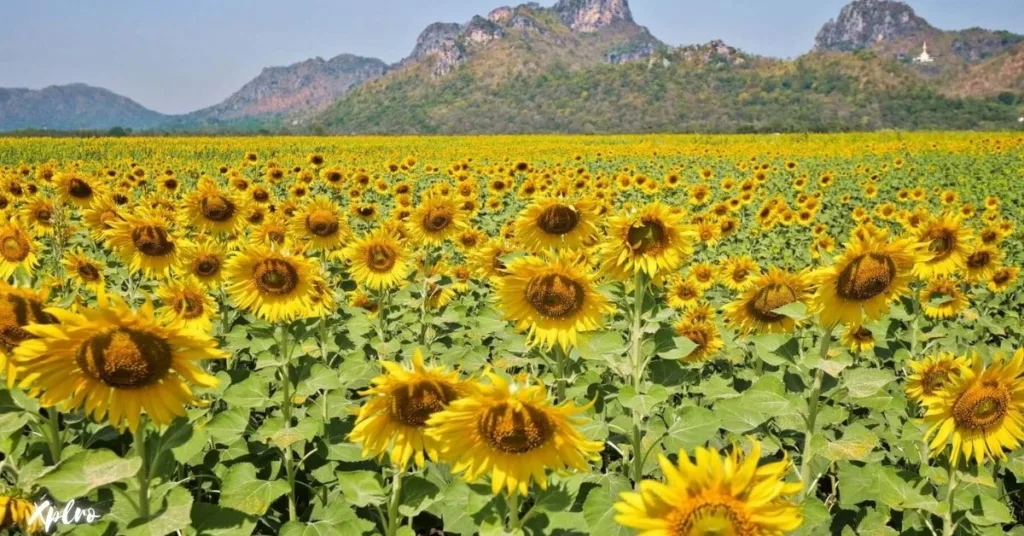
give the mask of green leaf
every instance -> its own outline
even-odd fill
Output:
[[[342,501],[335,501],[330,503],[322,519],[304,523],[293,521],[286,523],[281,529],[279,534],[283,536],[347,536],[367,534],[375,529],[375,524],[368,520],[360,518],[349,506]]]
[[[549,486],[547,490],[542,490],[536,493],[534,499],[534,503],[530,511],[545,512],[560,512],[568,509],[572,506],[573,498],[565,488],[561,486]]]
[[[38,479],[37,484],[46,488],[55,499],[63,503],[83,497],[92,490],[137,475],[142,463],[141,458],[122,459],[113,452],[105,449],[83,451],[61,461],[57,468]]]
[[[899,534],[898,531],[888,526],[889,516],[883,514],[871,509],[858,525],[857,532],[858,536],[894,536]]]
[[[257,522],[257,517],[229,508],[207,503],[198,502],[193,504],[191,514],[192,526],[199,536],[248,536],[252,534]]]
[[[895,380],[895,376],[890,370],[868,369],[854,369],[846,372],[843,379],[844,385],[847,389],[851,398],[866,398],[876,394]]]
[[[906,480],[904,476],[899,473],[896,468],[889,466],[872,466],[870,470],[874,473],[877,480],[876,498],[891,507],[898,510],[911,509],[922,509],[931,511],[938,507],[938,501],[930,494],[923,493],[922,489],[928,482],[923,479],[916,487]]]
[[[587,333],[579,336],[576,350],[583,359],[594,360],[602,360],[608,355],[617,355],[623,353],[626,345],[621,335],[615,331],[601,331]]]
[[[703,446],[715,435],[719,428],[719,418],[711,411],[705,408],[696,406],[691,406],[682,409],[676,419],[668,429],[665,444],[666,450],[675,451],[681,448],[689,451],[698,446]]]
[[[403,516],[408,517],[414,517],[431,506],[435,501],[439,499],[440,489],[437,485],[423,477],[416,475],[402,477],[401,493],[399,509],[399,513]]]
[[[222,480],[221,489],[220,505],[240,511],[244,513],[259,516],[264,515],[273,502],[289,491],[288,483],[282,480],[266,481],[257,479],[255,466],[248,463],[240,463],[231,466]]]
[[[163,498],[160,506],[148,520],[139,525],[131,524],[124,533],[127,536],[163,536],[174,533],[191,525],[190,511],[193,505],[193,497],[189,491],[181,487],[173,487]]]
[[[222,397],[223,400],[233,407],[260,409],[264,408],[270,403],[269,392],[269,384],[266,378],[259,374],[253,374],[246,379],[236,384],[233,384],[226,389]]]
[[[818,453],[832,461],[849,460],[865,461],[879,443],[878,437],[859,423],[854,423],[843,429],[843,438],[829,442]]]
[[[589,529],[589,534],[596,536],[625,536],[633,534],[632,530],[624,527],[613,521],[616,514],[613,505],[620,500],[620,494],[625,491],[630,491],[631,487],[627,479],[619,475],[608,474],[602,477],[602,482],[588,493],[583,506],[583,515]]]
[[[234,443],[243,437],[249,423],[249,416],[250,410],[246,408],[232,408],[215,416],[205,427],[211,438],[217,443],[229,445]]]
[[[744,397],[733,398],[720,401],[715,404],[713,411],[719,420],[719,426],[724,430],[735,433],[745,433],[759,426],[768,419],[767,415],[758,407],[752,404]]]
[[[875,501],[877,497],[875,476],[872,467],[861,467],[845,462],[839,462],[838,467],[838,474],[840,506],[847,509],[855,509],[859,503],[867,501]]]
[[[473,535],[477,534],[481,525],[486,521],[498,522],[498,516],[494,506],[496,500],[490,493],[489,487],[479,486],[471,486],[460,480],[455,480],[444,489],[444,499],[440,504],[439,512],[443,520],[445,531],[465,535]]]
[[[804,303],[799,302],[795,302],[775,309],[771,312],[778,314],[783,315],[799,322],[808,318],[807,307]]]
[[[687,357],[699,346],[687,337],[673,337],[672,340],[674,348],[660,354],[660,358],[668,360],[679,360]]]
[[[360,471],[346,471],[338,473],[340,491],[350,503],[358,507],[382,504],[386,499],[386,495],[382,486],[378,479],[378,472],[362,470]]]

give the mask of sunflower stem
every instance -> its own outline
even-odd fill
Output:
[[[633,367],[633,386],[636,393],[640,393],[645,365],[645,361],[642,357],[643,334],[641,321],[643,308],[645,285],[644,275],[641,270],[634,273],[634,305],[632,317],[631,340],[631,363]],[[633,411],[632,464],[632,475],[635,485],[638,486],[643,476],[643,450],[641,432],[642,417],[639,412]]]
[[[820,398],[823,380],[823,368],[819,366],[816,372],[813,387],[808,402],[807,428],[801,453],[801,458],[800,478],[805,487],[801,495],[803,498],[813,491],[809,489],[810,465],[813,456],[811,442],[816,430],[816,422],[819,409]],[[819,357],[822,361],[827,359],[832,339],[833,326],[824,331],[820,345]]]
[[[289,331],[288,326],[281,326],[281,350],[284,361],[281,367],[281,389],[283,397],[281,409],[285,428],[291,428],[292,394],[291,396],[290,366],[291,350],[288,344]],[[284,448],[284,462],[289,489],[288,494],[289,521],[297,520],[295,485],[295,469],[291,446],[289,445]]]
[[[521,529],[521,522],[519,510],[519,497],[518,490],[505,495],[509,519],[509,531],[515,533]]]
[[[421,326],[419,338],[419,343],[421,347],[427,347],[426,341],[428,328],[427,320],[428,300],[429,299],[431,262],[431,248],[427,248],[424,254],[424,268],[423,266],[424,275],[422,293],[420,317],[420,322]]]
[[[401,518],[398,511],[400,505],[400,501],[402,485],[403,470],[396,470],[394,474],[390,500],[388,505],[387,518],[387,536],[396,536],[401,526]]]
[[[140,518],[148,518],[150,514],[149,493],[150,476],[148,459],[146,449],[146,439],[147,417],[141,416],[139,424],[133,435],[133,445],[142,462],[141,466],[137,474],[139,489],[139,495],[137,512]]]
[[[553,349],[555,353],[556,379],[556,391],[557,401],[560,403],[566,401],[566,367],[568,358],[567,353],[559,344],[555,344]]]
[[[953,536],[955,530],[955,526],[953,522],[953,515],[955,494],[956,488],[958,483],[956,479],[957,474],[956,465],[951,458],[948,462],[948,471],[947,504],[947,508],[943,515],[943,536]]]
[[[47,421],[49,430],[47,437],[50,452],[53,464],[55,465],[60,461],[62,448],[62,441],[59,423],[59,414],[55,406],[47,409]]]

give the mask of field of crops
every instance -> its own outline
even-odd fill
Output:
[[[1024,296],[1018,279],[1024,259],[1024,139],[1014,134],[893,134],[829,136],[613,137],[0,139],[0,396],[0,532],[155,535],[549,534],[646,535],[1024,535]]]

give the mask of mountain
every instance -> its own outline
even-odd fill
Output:
[[[326,130],[341,133],[427,133],[807,130],[899,128],[1006,128],[1016,120],[1015,98],[997,101],[957,84],[995,58],[1002,58],[1014,45],[1015,35],[976,29],[948,33],[934,28],[905,3],[888,0],[855,0],[822,28],[812,52],[793,61],[765,58],[740,51],[720,41],[682,47],[667,46],[634,21],[626,0],[561,0],[549,9],[533,3],[495,9],[486,17],[475,17],[465,24],[435,22],[422,33],[409,57],[384,76],[353,89],[314,120]],[[1018,63],[1006,61],[986,67],[992,86],[1024,94],[1016,79],[1004,73]],[[932,64],[914,64],[925,38],[934,40],[935,60]]]
[[[227,125],[286,117],[294,124],[301,122],[301,118],[322,111],[352,88],[383,75],[388,69],[388,64],[378,59],[361,57],[348,54],[342,54],[327,60],[317,57],[283,67],[265,68],[260,74],[222,102],[175,119],[174,125],[197,127]]]
[[[107,129],[117,126],[141,129],[153,127],[165,121],[168,117],[146,108],[134,101],[105,89],[82,84],[69,84],[34,90],[22,88],[0,88],[0,131],[24,129],[75,130],[84,129]]]

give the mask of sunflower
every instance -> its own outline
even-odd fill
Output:
[[[348,293],[348,305],[351,307],[364,310],[371,319],[379,313],[379,303],[371,297],[367,292],[362,289],[357,288],[355,291]]]
[[[485,372],[490,384],[479,384],[470,395],[451,401],[446,409],[433,414],[427,421],[428,433],[438,444],[440,459],[451,463],[453,472],[462,474],[464,479],[471,482],[490,473],[492,493],[497,494],[502,490],[527,496],[531,481],[535,481],[544,490],[547,486],[546,471],[588,470],[588,461],[604,448],[602,442],[586,440],[577,428],[583,421],[577,416],[590,406],[576,406],[570,401],[554,407],[548,400],[546,387],[541,383],[512,386],[497,374]]]
[[[905,390],[907,395],[912,401],[921,402],[927,397],[934,397],[938,390],[945,386],[951,378],[959,375],[961,370],[970,366],[970,360],[965,357],[957,357],[948,352],[941,352],[936,355],[927,356],[920,360],[907,362],[911,373],[906,377]]]
[[[726,318],[744,334],[759,333],[789,333],[800,323],[792,317],[776,312],[779,308],[794,304],[806,304],[811,296],[805,272],[791,274],[773,267],[766,274],[760,277],[736,300],[728,304],[724,308]]]
[[[165,322],[180,321],[185,328],[195,329],[202,332],[209,332],[212,327],[212,319],[217,313],[217,303],[200,282],[194,276],[170,281],[156,290],[156,295],[163,304],[155,311]]]
[[[491,239],[469,254],[468,265],[477,278],[494,283],[508,275],[508,269],[503,258],[516,252],[504,239]]]
[[[676,336],[688,339],[697,346],[682,360],[687,363],[697,363],[702,362],[718,354],[724,346],[719,332],[716,326],[710,321],[710,317],[704,317],[708,310],[692,308],[687,315],[673,326]]]
[[[851,324],[846,326],[841,336],[841,343],[855,353],[862,353],[872,349],[876,346],[875,336],[873,332],[864,326],[857,324]]]
[[[353,204],[350,208],[350,213],[355,217],[364,222],[371,222],[377,218],[380,214],[380,210],[377,203],[367,202]]]
[[[180,263],[176,271],[193,277],[200,283],[208,287],[218,287],[224,279],[224,272],[223,268],[226,262],[226,256],[225,247],[210,239],[205,239],[193,243],[189,243],[183,246],[181,255],[179,259]]]
[[[24,328],[31,324],[52,324],[58,320],[45,311],[48,296],[46,291],[36,291],[30,288],[16,288],[0,282],[0,372],[6,372],[7,385],[8,389],[13,388],[16,376],[15,363],[9,358],[17,347],[24,341],[35,337]]]
[[[966,277],[967,281],[974,282],[987,280],[1001,267],[1004,254],[997,246],[982,244],[977,244],[970,253],[965,261]]]
[[[83,252],[81,248],[76,248],[67,253],[62,261],[64,268],[80,286],[96,292],[103,288],[105,284],[105,278],[103,274],[105,267],[104,263],[93,259],[89,257]]]
[[[98,180],[94,182],[93,180],[75,172],[57,174],[56,181],[56,187],[59,194],[63,200],[68,201],[80,208],[87,208],[102,192],[102,183]]]
[[[230,233],[236,230],[243,222],[242,215],[243,211],[233,194],[221,191],[211,178],[205,177],[199,181],[196,189],[185,198],[183,218],[182,223],[189,223],[203,230],[216,233]]]
[[[522,244],[529,250],[536,251],[547,249],[578,249],[598,235],[598,224],[593,202],[583,199],[572,201],[549,197],[535,201],[521,211],[516,220],[516,235]]]
[[[185,328],[178,323],[164,323],[155,318],[152,304],[148,302],[138,311],[134,311],[120,298],[100,293],[96,310],[83,310],[80,314],[53,307],[45,311],[58,319],[59,324],[31,325],[24,329],[37,338],[25,341],[15,350],[14,358],[24,379],[19,383],[46,408],[61,404],[68,409],[83,407],[99,423],[107,415],[111,425],[122,429],[126,424],[134,433],[143,412],[159,425],[169,424],[175,417],[185,415],[184,405],[195,402],[188,383],[206,387],[215,387],[218,379],[206,373],[196,364],[197,360],[226,358],[227,354],[217,349],[215,340],[206,334]]]
[[[546,258],[530,256],[521,257],[511,262],[507,269],[508,275],[497,282],[497,293],[507,319],[514,321],[518,330],[528,330],[531,344],[539,344],[550,349],[556,343],[566,350],[576,345],[578,333],[596,329],[602,325],[602,315],[613,310],[606,297],[597,291],[593,275],[570,255],[564,253],[559,255],[549,254]]]
[[[266,246],[252,245],[238,252],[230,259],[225,267],[228,293],[238,307],[246,310],[271,323],[313,316],[311,301],[314,291],[313,282],[318,277],[314,273],[315,267],[307,257],[272,250]]]
[[[951,213],[947,213],[942,216],[929,222],[922,227],[918,235],[918,241],[927,249],[929,256],[922,262],[917,263],[914,268],[914,275],[920,278],[925,279],[937,276],[951,275],[960,272],[964,268],[966,259],[970,252],[971,235],[970,230],[961,225],[961,216]]]
[[[54,233],[55,215],[56,209],[52,200],[41,196],[34,198],[31,202],[25,205],[21,212],[22,217],[33,234],[38,237],[51,235]]]
[[[414,242],[426,245],[437,245],[455,236],[465,228],[465,215],[451,198],[435,194],[425,196],[414,210],[409,219],[410,226],[409,233]]]
[[[715,269],[709,262],[699,262],[690,266],[688,270],[689,274],[688,279],[692,281],[695,285],[703,291],[707,290],[714,286],[715,282]]]
[[[962,289],[959,281],[946,277],[937,277],[929,280],[926,286],[919,292],[919,299],[925,316],[931,318],[949,318],[958,314],[970,304]]]
[[[685,256],[692,254],[693,231],[682,223],[683,214],[675,214],[665,205],[656,201],[633,213],[610,218],[608,236],[602,247],[604,261],[604,272],[619,279],[627,279],[643,271],[655,281],[665,274],[676,271],[681,265]]]
[[[373,387],[359,393],[372,398],[364,402],[359,411],[355,425],[349,436],[350,440],[362,444],[364,458],[374,453],[379,459],[389,452],[392,464],[401,469],[405,468],[412,458],[418,466],[423,467],[427,458],[438,461],[439,442],[427,432],[426,423],[431,416],[443,410],[453,401],[465,395],[472,390],[472,384],[460,381],[457,372],[449,371],[441,367],[426,367],[421,350],[415,349],[410,370],[394,362],[383,361],[381,365],[387,373],[370,380]]]
[[[866,319],[877,319],[888,309],[888,305],[908,291],[914,265],[922,258],[920,246],[911,239],[898,239],[890,242],[879,236],[868,236],[864,239],[853,237],[846,250],[832,266],[820,269],[812,275],[812,282],[819,284],[813,300],[822,325],[830,327],[837,323],[860,324]]]
[[[670,306],[680,310],[684,310],[697,302],[703,295],[703,290],[694,280],[677,276],[673,276],[670,280],[667,287],[667,301]]]
[[[648,480],[640,482],[638,492],[622,492],[621,501],[614,504],[617,514],[615,521],[624,526],[641,530],[640,536],[695,535],[781,535],[796,530],[802,523],[801,507],[790,497],[799,493],[804,485],[800,482],[788,483],[783,480],[792,467],[787,457],[777,462],[760,465],[761,443],[754,440],[751,450],[747,456],[735,445],[726,457],[709,448],[698,447],[692,460],[686,451],[679,452],[677,465],[659,453],[659,464],[667,482]]]
[[[412,268],[406,249],[401,242],[383,228],[378,228],[364,237],[356,240],[343,250],[342,254],[350,265],[349,271],[352,278],[359,284],[374,290],[396,288],[405,280]]]
[[[36,516],[36,505],[25,496],[12,490],[7,490],[0,494],[0,530],[11,531],[16,527],[26,534],[45,534],[46,530],[42,516]]]
[[[980,466],[988,458],[1005,458],[1004,449],[1013,450],[1019,447],[1024,439],[1024,380],[1022,368],[1024,364],[1024,349],[1019,349],[1009,361],[1004,361],[1002,354],[995,356],[993,363],[987,367],[983,366],[980,356],[975,352],[970,366],[963,367],[958,375],[951,375],[946,383],[931,396],[924,397],[923,402],[926,409],[924,422],[931,425],[924,438],[931,438],[930,446],[934,455],[944,450],[948,440],[952,441],[951,463],[956,464],[962,453],[967,460],[973,457]]]
[[[301,237],[308,240],[311,250],[322,250],[329,251],[339,248],[350,236],[350,232],[341,212],[335,203],[325,196],[319,196],[314,198],[301,209],[290,222],[292,236]]]
[[[752,257],[745,255],[743,256],[727,258],[721,264],[719,275],[720,280],[726,287],[735,291],[741,292],[753,285],[756,279],[761,273],[761,269]]]
[[[1010,266],[998,269],[994,272],[989,280],[987,287],[990,292],[997,293],[1004,292],[1015,282],[1021,271],[1019,267]]]
[[[275,213],[266,219],[263,224],[255,228],[251,237],[255,243],[270,246],[282,246],[292,241],[292,238],[287,220],[279,214]]]
[[[172,265],[178,262],[181,247],[185,244],[173,234],[169,223],[163,216],[152,212],[141,212],[136,215],[124,215],[123,219],[110,223],[110,228],[105,233],[109,245],[129,266],[132,271],[142,271],[149,276],[160,275],[167,275]]]

